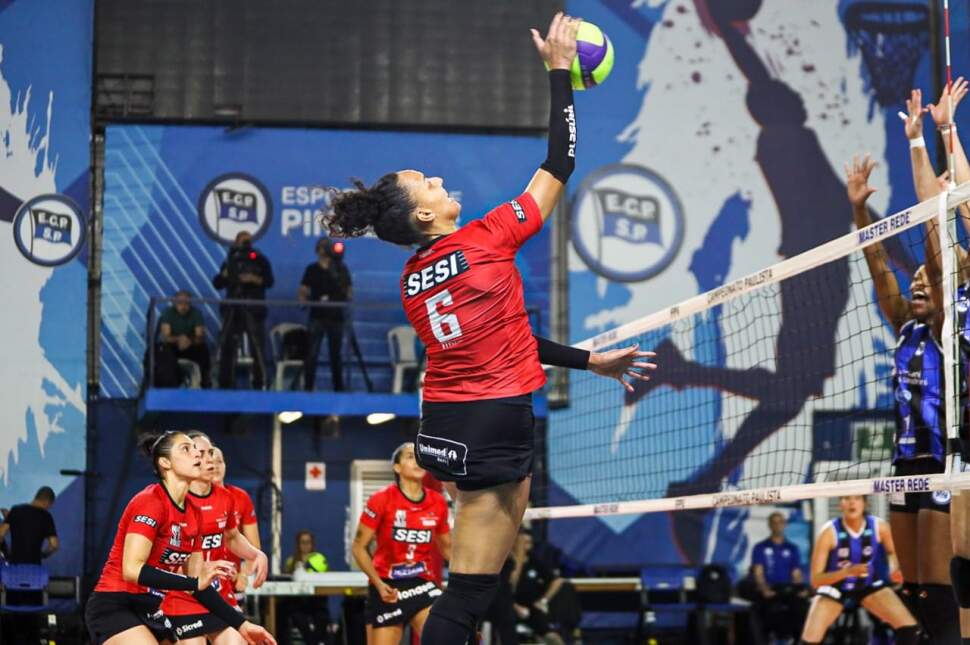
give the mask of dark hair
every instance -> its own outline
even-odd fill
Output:
[[[407,246],[424,243],[425,237],[410,218],[417,206],[408,193],[398,182],[397,173],[388,173],[368,188],[358,179],[353,179],[354,190],[344,191],[331,189],[331,210],[322,219],[333,237],[359,237],[372,230],[381,240]]]
[[[315,540],[313,535],[311,531],[307,529],[297,531],[295,539],[295,548],[294,555],[299,554],[300,552],[300,542],[303,536],[309,536],[311,540],[311,553],[315,546]]]
[[[194,440],[198,438],[203,438],[207,440],[215,448],[215,444],[207,434],[199,430],[193,430],[185,433],[190,439]]]
[[[52,504],[55,500],[55,494],[52,488],[48,486],[43,486],[36,491],[35,498],[36,500],[43,501]]]
[[[181,431],[170,430],[160,434],[148,434],[143,436],[138,443],[143,453],[151,459],[153,470],[158,477],[161,477],[161,471],[159,468],[158,463],[161,458],[171,458],[172,447],[176,437],[185,433]]]
[[[403,443],[396,448],[392,454],[392,464],[394,465],[399,464],[403,455],[404,449],[409,446],[414,446],[414,443],[409,441]],[[398,473],[394,471],[394,476],[396,484],[400,484],[400,477]]]

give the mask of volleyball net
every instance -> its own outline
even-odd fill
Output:
[[[953,256],[956,243],[954,208],[970,199],[969,183],[803,253],[577,344],[598,351],[639,343],[642,349],[657,351],[657,369],[649,382],[637,384],[633,393],[624,392],[616,383],[587,372],[571,374],[568,408],[552,412],[547,441],[547,490],[540,492],[552,504],[527,511],[530,519],[629,514],[775,503],[839,495],[927,491],[970,487],[970,476],[947,464],[945,473],[894,478],[891,471],[898,405],[925,406],[927,401],[909,400],[894,387],[894,355],[898,334],[882,313],[864,250],[881,243],[904,298],[910,299],[910,280],[923,259],[929,221],[936,221],[941,242],[942,300],[946,316],[939,350],[915,357],[923,373],[902,375],[932,383],[939,373],[952,374],[957,368],[954,328],[958,283]],[[954,378],[942,378],[947,433],[957,437],[959,398]]]

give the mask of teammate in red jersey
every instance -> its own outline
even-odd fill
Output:
[[[226,560],[228,555],[254,563],[254,586],[259,587],[265,580],[268,570],[268,561],[265,554],[251,545],[238,528],[234,496],[222,486],[213,483],[216,473],[211,440],[205,433],[194,431],[187,433],[202,455],[202,477],[190,483],[188,495],[190,502],[199,509],[201,521],[201,548],[204,560]],[[170,591],[160,607],[172,624],[180,643],[187,645],[205,645],[206,638],[216,645],[244,645],[245,639],[221,618],[211,613],[190,594],[179,591]],[[237,609],[234,592],[235,576],[218,576],[212,583],[225,602]]]
[[[369,188],[355,180],[356,190],[334,193],[330,211],[324,218],[332,236],[351,237],[373,232],[382,240],[418,248],[402,274],[401,295],[408,318],[427,348],[428,358],[420,429],[415,446],[419,463],[445,483],[456,498],[454,549],[447,589],[434,604],[424,628],[422,641],[433,645],[466,643],[488,608],[498,584],[498,575],[513,544],[528,500],[533,459],[533,416],[531,394],[545,383],[540,362],[593,371],[614,378],[647,378],[643,371],[655,366],[642,360],[653,355],[630,347],[597,355],[533,338],[525,308],[521,278],[513,261],[518,250],[542,225],[554,208],[575,165],[577,131],[569,69],[576,54],[576,34],[581,20],[557,13],[545,39],[532,29],[534,43],[550,71],[550,111],[548,156],[520,196],[461,228],[456,225],[461,206],[447,194],[442,180],[411,169],[387,174]]]
[[[431,605],[441,593],[433,568],[436,549],[445,560],[450,559],[451,541],[447,504],[441,494],[422,485],[425,472],[417,463],[413,443],[405,443],[396,449],[392,458],[396,482],[373,494],[368,500],[361,516],[352,548],[354,559],[371,582],[365,611],[369,645],[395,645],[400,642],[404,625],[410,624],[415,633],[421,633]],[[376,540],[376,548],[372,558],[368,550],[370,543]]]
[[[214,483],[225,487],[234,496],[236,523],[239,529],[250,543],[256,548],[261,550],[261,542],[255,509],[250,495],[243,489],[237,486],[225,484],[226,466],[223,452],[218,447],[214,447],[213,458],[215,469],[215,476]],[[227,552],[224,559],[233,563],[238,570],[234,586],[235,592],[231,597],[231,604],[240,607],[245,599],[245,593],[248,583],[248,576],[251,571],[251,562],[239,560],[234,554]]]
[[[272,636],[262,628],[245,620],[224,602],[210,584],[218,575],[233,575],[232,563],[219,560],[203,561],[201,549],[202,519],[197,508],[187,500],[189,484],[202,475],[202,454],[185,433],[172,431],[146,438],[141,446],[151,458],[154,471],[161,481],[142,490],[129,502],[123,514],[107,561],[94,591],[88,599],[85,613],[86,623],[94,645],[143,645],[173,642],[177,639],[170,623],[160,608],[164,591],[178,590],[192,593],[211,612],[231,617],[230,622],[249,643],[276,643]],[[181,574],[187,569],[192,577]]]

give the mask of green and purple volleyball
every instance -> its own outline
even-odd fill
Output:
[[[577,35],[577,55],[572,64],[571,71],[572,86],[576,90],[583,90],[601,84],[611,72],[614,62],[614,49],[610,40],[596,25],[583,21],[580,26]]]

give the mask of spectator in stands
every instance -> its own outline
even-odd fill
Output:
[[[249,339],[254,368],[252,383],[254,389],[262,389],[265,382],[266,366],[264,358],[266,307],[257,305],[228,305],[222,307],[223,327],[220,334],[219,351],[219,387],[225,389],[234,388],[237,344],[239,338],[244,335]],[[226,289],[226,298],[254,300],[264,300],[266,292],[274,283],[272,267],[268,259],[253,246],[251,233],[240,231],[212,283],[217,290]]]
[[[294,597],[279,603],[280,619],[279,623],[283,628],[278,632],[279,642],[283,645],[290,642],[289,624],[299,631],[304,642],[308,645],[323,645],[328,640],[328,627],[330,623],[329,610],[326,598]],[[305,529],[297,532],[295,542],[295,550],[285,561],[283,567],[285,573],[293,574],[297,570],[312,572],[325,572],[329,569],[326,557],[315,550],[315,542],[313,534]]]
[[[751,557],[751,576],[755,589],[754,598],[755,612],[761,624],[761,629],[766,639],[773,637],[780,639],[797,638],[801,631],[807,611],[808,590],[806,586],[799,549],[796,545],[786,539],[786,518],[782,512],[773,512],[768,519],[770,537],[754,545]]]
[[[185,290],[181,290],[176,293],[173,305],[164,310],[159,319],[157,351],[173,353],[175,359],[187,359],[198,365],[201,375],[201,386],[208,389],[211,385],[209,352],[205,339],[205,329],[202,313],[190,303],[192,294]]]
[[[345,247],[343,243],[324,237],[318,240],[315,249],[318,260],[306,266],[298,292],[300,302],[348,302],[351,298],[351,275],[343,259]],[[344,330],[346,308],[340,307],[311,307],[308,320],[309,338],[304,371],[304,387],[308,392],[314,389],[318,356],[323,336],[327,335],[333,391],[343,391],[341,348]]]
[[[565,582],[559,575],[558,569],[549,566],[534,554],[534,541],[530,534],[524,531],[519,533],[512,554],[513,565],[509,577],[513,600],[513,609],[520,620],[529,626],[535,636],[541,637],[548,645],[562,645],[563,639],[553,628],[553,624],[568,636],[575,626],[569,618],[569,603],[558,602],[565,587]]]
[[[42,560],[56,552],[59,547],[59,543],[53,518],[49,511],[55,500],[54,491],[45,485],[38,490],[33,500],[28,504],[16,505],[9,510],[0,524],[0,542],[10,532],[9,563],[14,564],[41,564]]]

